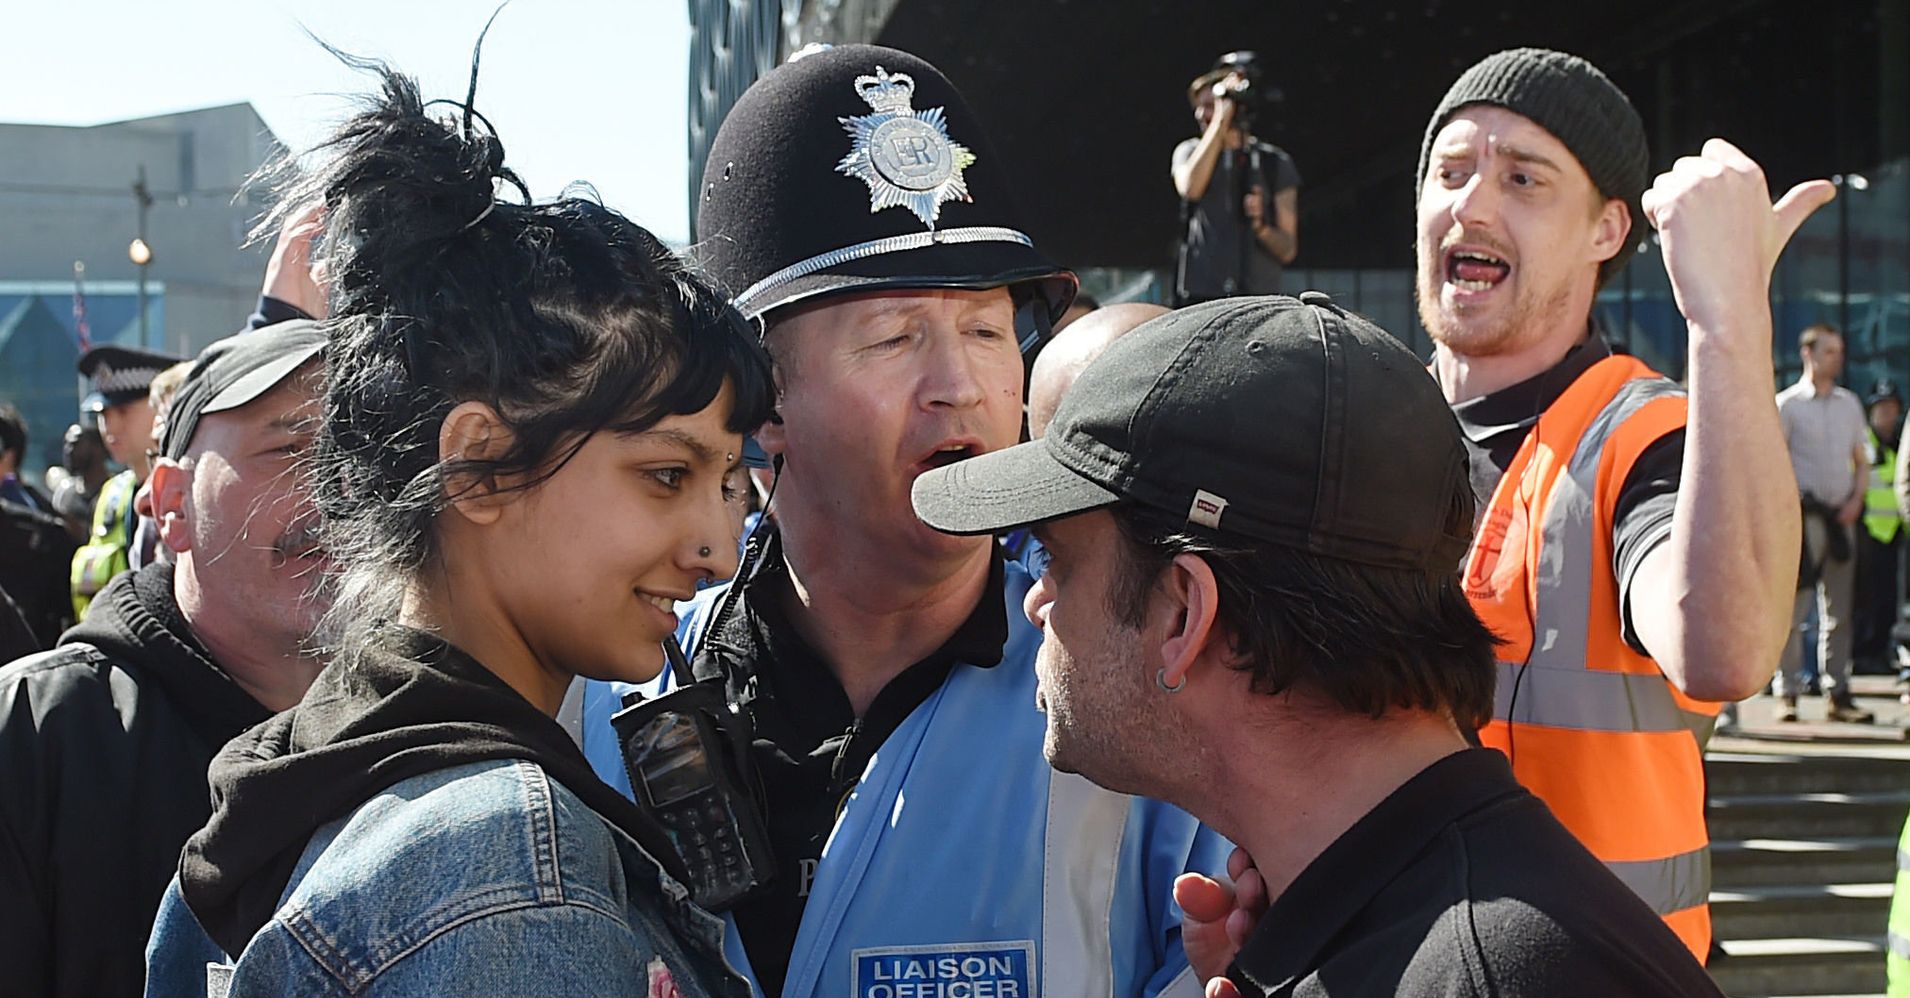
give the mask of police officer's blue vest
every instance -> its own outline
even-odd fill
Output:
[[[1034,655],[1042,637],[1020,612],[1029,576],[1010,562],[1005,585],[1010,634],[1001,663],[992,669],[957,665],[945,683],[909,716],[878,750],[839,817],[815,876],[788,968],[783,998],[1026,998],[1041,995],[1201,995],[1182,948],[1172,880],[1186,870],[1220,875],[1232,846],[1175,807],[1111,792],[1047,766],[1042,751],[1046,719],[1035,707]],[[583,750],[600,776],[626,794],[632,793],[609,722],[627,685],[591,682],[583,695]],[[723,587],[685,604],[684,644],[692,646]],[[725,945],[731,962],[754,980],[732,919]]]

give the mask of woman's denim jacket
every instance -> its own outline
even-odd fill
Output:
[[[722,959],[722,921],[696,907],[642,850],[531,761],[504,760],[463,765],[408,779],[379,793],[345,818],[318,829],[308,842],[274,917],[257,932],[235,962],[219,951],[182,901],[177,880],[168,888],[147,949],[147,995],[417,995],[558,996],[562,995],[749,996],[750,989]]]

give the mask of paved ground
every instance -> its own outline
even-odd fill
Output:
[[[1790,754],[1870,755],[1910,758],[1910,709],[1898,700],[1903,688],[1892,676],[1856,676],[1852,682],[1858,705],[1876,714],[1876,724],[1867,725],[1832,723],[1824,719],[1829,702],[1821,696],[1800,698],[1798,722],[1780,723],[1773,719],[1777,701],[1767,694],[1740,704],[1738,730],[1716,734],[1709,744],[1710,752],[1778,752]]]

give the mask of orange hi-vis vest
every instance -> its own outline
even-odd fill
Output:
[[[1663,918],[1702,963],[1709,949],[1709,842],[1704,816],[1703,748],[1721,706],[1684,697],[1652,661],[1623,640],[1619,588],[1613,566],[1613,527],[1618,496],[1634,463],[1649,445],[1686,423],[1687,402],[1683,390],[1632,357],[1613,356],[1593,364],[1539,417],[1496,487],[1468,558],[1464,586],[1476,612],[1506,643],[1500,647],[1494,718],[1480,734],[1483,743],[1507,755],[1520,782],[1545,801],[1564,826]]]

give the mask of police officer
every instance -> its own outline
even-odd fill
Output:
[[[1901,598],[1899,537],[1903,523],[1894,487],[1898,466],[1897,433],[1904,401],[1893,383],[1880,379],[1866,399],[1867,425],[1865,453],[1869,468],[1861,530],[1857,532],[1856,597],[1853,608],[1852,671],[1879,674],[1891,673],[1895,664],[1891,646],[1891,630],[1896,621]]]
[[[1169,894],[1176,874],[1221,867],[1227,846],[1177,808],[1100,789],[1045,765],[1031,662],[1040,637],[1019,610],[1031,580],[985,537],[947,537],[919,522],[910,506],[910,486],[922,472],[1018,442],[1024,372],[1020,348],[1036,343],[1075,294],[1075,278],[1034,249],[1004,188],[1004,166],[960,94],[934,66],[898,50],[856,45],[809,52],[760,79],[737,103],[716,134],[698,197],[695,250],[746,316],[763,324],[778,383],[778,413],[755,437],[780,471],[767,532],[734,587],[714,587],[689,604],[683,631],[694,680],[721,684],[752,721],[776,869],[766,890],[734,908],[729,953],[772,996],[993,993],[1199,994]],[[607,720],[621,691],[593,683],[583,699],[584,749],[606,781],[629,787]]]
[[[74,555],[71,579],[75,612],[82,617],[93,597],[114,577],[130,569],[130,557],[137,520],[133,499],[151,468],[148,452],[152,444],[153,412],[148,398],[151,383],[161,372],[185,358],[156,351],[113,345],[93,346],[78,359],[78,372],[89,378],[102,401],[98,425],[110,457],[126,469],[106,482],[94,507],[89,541]]]

